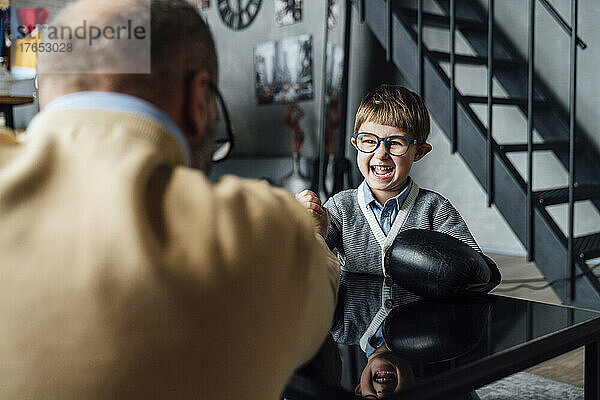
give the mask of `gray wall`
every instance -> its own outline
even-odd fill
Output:
[[[349,73],[348,106],[346,140],[346,157],[350,160],[353,167],[353,180],[356,187],[363,179],[356,165],[356,151],[349,141],[354,128],[355,114],[362,99],[371,89],[383,83],[390,83],[389,76],[396,76],[396,69],[394,65],[385,63],[385,52],[366,24],[361,23],[356,7],[352,11],[352,23],[350,57]]]
[[[324,27],[326,15],[325,2],[304,2],[303,19],[297,24],[280,27],[276,26],[274,20],[274,6],[272,0],[263,0],[261,8],[254,22],[246,29],[239,31],[232,31],[222,22],[218,13],[217,2],[211,2],[211,7],[204,12],[216,42],[220,68],[220,86],[229,109],[237,134],[237,141],[234,156],[278,156],[291,155],[292,149],[290,132],[283,121],[286,106],[278,105],[257,105],[255,94],[254,56],[253,51],[256,45],[265,42],[305,34],[313,34],[313,79],[315,94],[314,100],[300,101],[300,106],[305,110],[305,116],[301,121],[301,126],[305,133],[305,140],[300,154],[308,156],[316,156],[317,148],[316,136],[319,129],[319,117],[322,81],[320,78],[323,65]]]
[[[284,107],[277,105],[257,106],[254,97],[252,52],[252,48],[244,52],[243,58],[238,59],[238,53],[230,54],[235,47],[228,42],[228,37],[237,37],[237,34],[227,31],[213,9],[213,14],[206,12],[216,39],[219,53],[221,72],[220,84],[229,107],[238,111],[233,113],[240,143],[235,158],[214,166],[212,177],[216,179],[226,173],[240,174],[249,157],[262,156],[255,162],[262,164],[256,167],[256,173],[246,170],[243,176],[260,178],[265,176],[275,182],[292,168],[289,159],[282,161],[281,158],[289,158],[291,151],[291,142],[287,127],[283,123]],[[346,154],[355,167],[355,151],[349,141],[354,125],[354,115],[362,98],[369,89],[382,82],[395,70],[393,66],[385,64],[385,54],[367,26],[360,23],[357,13],[353,9],[351,38],[347,126],[347,130],[344,136],[346,143]],[[317,37],[313,36],[315,89],[319,100],[300,102],[308,115],[302,120],[302,127],[305,131],[306,139],[301,152],[304,157],[314,157],[317,152],[317,136],[320,129],[319,125],[321,78],[322,73],[323,29],[324,16],[314,10],[304,16],[304,20],[292,32],[288,33],[293,26],[280,28],[272,26],[272,0],[264,0],[260,13],[266,13],[254,23],[257,24],[264,20],[270,26],[256,29],[264,36],[268,27],[269,37],[274,39],[301,34],[304,28],[314,32],[321,38],[317,45]],[[340,22],[333,31],[329,32],[328,40],[343,47],[343,6],[338,18]],[[353,176],[355,184],[359,182],[360,176],[358,169],[354,167]],[[262,41],[248,37],[247,42],[253,45]],[[322,2],[305,2],[305,10],[311,6]],[[237,65],[225,64],[226,59],[236,60]],[[264,143],[264,149],[257,148],[259,143]],[[264,168],[271,169],[270,173]]]

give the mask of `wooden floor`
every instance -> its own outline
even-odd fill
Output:
[[[506,282],[515,279],[544,279],[536,264],[527,262],[525,258],[505,255],[487,254],[495,260],[502,274],[503,281],[492,293],[531,300],[554,304],[561,304],[560,300],[551,288],[547,287],[537,290],[524,287],[517,287],[518,284]],[[583,373],[584,353],[583,347],[575,350],[538,365],[527,370],[528,372],[549,378],[554,380],[568,383],[582,387],[584,383]],[[527,283],[528,285],[539,288],[545,285],[545,281]]]

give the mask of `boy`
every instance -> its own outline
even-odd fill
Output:
[[[365,180],[357,189],[346,190],[335,195],[322,206],[318,197],[311,191],[300,192],[296,197],[310,212],[316,222],[316,230],[324,236],[330,248],[337,249],[343,270],[350,272],[386,275],[384,257],[385,252],[390,248],[399,232],[414,229],[432,230],[447,234],[467,244],[477,252],[481,252],[458,211],[442,195],[421,188],[408,176],[413,163],[420,160],[433,148],[426,141],[430,128],[429,114],[421,98],[410,90],[400,86],[382,85],[367,94],[362,101],[356,114],[354,134],[351,141],[357,152],[357,164]],[[477,281],[488,284],[495,271],[484,271],[480,272]],[[492,270],[496,267],[488,258],[484,257]]]
[[[413,162],[421,160],[433,148],[426,142],[430,129],[429,114],[421,98],[410,90],[400,86],[382,85],[371,92],[363,99],[356,114],[354,134],[351,141],[357,152],[357,164],[365,180],[357,189],[346,190],[335,195],[323,205],[316,194],[308,190],[295,195],[313,217],[316,229],[326,240],[329,247],[337,250],[342,266],[342,274],[338,306],[331,332],[336,343],[358,344],[366,351],[389,312],[396,306],[413,302],[422,297],[440,298],[439,294],[454,284],[454,289],[445,293],[445,299],[457,289],[488,291],[500,282],[500,275],[493,261],[483,255],[457,210],[440,194],[420,188],[409,176]],[[377,386],[382,392],[398,388],[379,388],[376,383],[369,385],[363,382],[355,391],[361,395],[370,394],[368,388]],[[356,277],[362,283],[353,291],[347,291],[348,277]],[[367,284],[374,275],[379,275],[380,282],[374,290]],[[481,259],[466,275],[467,259]],[[371,347],[369,359],[387,347],[379,345]],[[405,279],[401,279],[402,287],[394,277],[400,269]],[[404,258],[394,264],[388,259],[397,255]],[[476,257],[458,255],[468,253],[472,250]],[[444,262],[452,258],[459,261],[454,264]],[[392,386],[401,383],[397,379]],[[408,281],[413,281],[409,289]],[[457,279],[453,275],[462,275]]]

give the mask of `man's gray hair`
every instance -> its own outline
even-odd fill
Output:
[[[48,52],[40,53],[38,61],[41,83],[45,80],[51,81],[53,87],[65,92],[81,90],[112,90],[136,95],[157,104],[171,100],[175,94],[183,88],[194,72],[207,71],[212,79],[216,81],[218,68],[214,41],[206,23],[195,8],[185,0],[111,0],[100,2],[96,0],[81,0],[70,5],[58,15],[52,25],[76,27],[84,19],[88,25],[105,26],[123,26],[131,16],[150,19],[150,74],[120,73],[118,66],[131,67],[132,63],[144,62],[136,58],[136,52],[126,46],[116,46],[107,41],[83,53],[75,52],[68,53]],[[114,71],[107,72],[100,68],[101,73],[55,73],[67,70],[92,71],[99,65],[117,65]]]

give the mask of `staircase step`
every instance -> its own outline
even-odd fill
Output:
[[[515,98],[493,97],[493,105],[512,105],[526,108],[528,103],[528,98]],[[487,96],[462,96],[462,99],[468,103],[477,104],[487,104],[488,99]],[[535,108],[539,110],[547,108],[551,105],[550,102],[542,100],[536,100],[535,103]]]
[[[476,56],[463,55],[455,54],[455,60],[457,64],[476,65],[483,66],[487,66],[488,62],[488,57]],[[507,69],[512,68],[517,68],[519,67],[518,63],[510,60],[502,59],[494,59],[494,68],[503,68]],[[437,51],[430,51],[429,53],[440,62],[450,62],[450,53]]]
[[[580,259],[584,260],[588,260],[593,258],[600,257],[600,233],[592,234],[575,238],[574,242],[574,246]]]
[[[436,27],[449,29],[450,25],[450,17],[442,15],[427,13],[423,13],[423,24],[426,26]],[[460,18],[456,18],[455,21],[457,30],[468,31],[487,32],[487,23],[484,23],[473,20]],[[403,8],[401,12],[403,16],[414,23],[417,23],[417,11],[413,9]]]
[[[535,192],[538,199],[539,203],[545,206],[567,203],[569,199],[569,191],[568,187],[566,188],[553,189]],[[575,188],[575,201],[587,200],[594,198],[600,198],[600,185],[581,185],[576,187]]]
[[[553,150],[551,151],[562,151],[560,150],[568,151],[569,147],[569,140],[558,140],[556,141],[550,141],[542,143],[534,143],[532,147],[534,151]],[[527,143],[519,143],[515,144],[500,144],[499,147],[500,150],[506,152],[525,152],[529,149]],[[576,143],[575,147],[578,148],[580,144]]]

